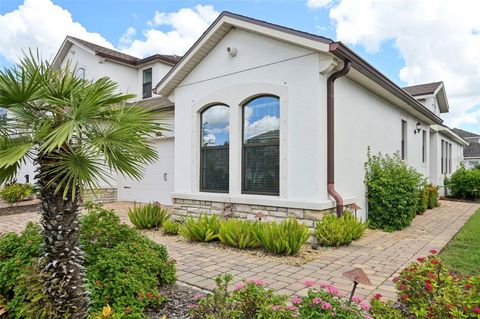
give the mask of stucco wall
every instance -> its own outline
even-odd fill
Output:
[[[418,119],[402,110],[348,78],[344,77],[335,82],[335,168],[337,190],[345,197],[353,196],[357,198],[357,203],[361,208],[364,215],[366,206],[364,178],[365,172],[364,164],[367,159],[367,152],[369,145],[372,153],[392,154],[401,150],[401,120],[407,121],[406,155],[406,163],[414,168],[425,176],[429,176],[429,128],[426,124],[421,128],[427,131],[427,149],[425,162],[422,162],[422,133],[414,133]]]

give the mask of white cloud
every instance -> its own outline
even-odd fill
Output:
[[[113,46],[99,34],[89,32],[79,23],[74,21],[70,13],[66,10],[57,5],[53,4],[51,0],[26,0],[16,10],[0,15],[0,54],[10,61],[14,61],[23,56],[22,51],[26,51],[30,48],[34,50],[38,48],[44,58],[53,58],[60,46],[66,35],[72,35],[110,48]]]
[[[218,16],[220,14],[210,5],[197,5],[192,8],[183,8],[176,12],[169,13],[156,11],[152,20],[147,23],[151,27],[143,31],[144,39],[142,40],[138,39],[133,41],[129,47],[123,52],[136,56],[142,57],[158,53],[169,54],[176,54],[180,55],[184,54]],[[164,27],[166,26],[171,29],[167,31],[160,30],[156,27]]]
[[[136,29],[132,27],[129,27],[121,37],[119,41],[120,43],[120,47],[126,47],[132,43],[133,39],[136,34]]]
[[[362,45],[367,51],[374,52],[380,50],[382,44],[388,40],[393,40],[405,63],[399,73],[400,78],[409,85],[441,80],[445,82],[451,109],[449,114],[445,116],[446,123],[454,127],[464,124],[480,124],[480,110],[469,112],[473,106],[480,104],[480,33],[480,20],[477,15],[480,10],[480,2],[470,1],[454,1],[420,0],[415,1],[393,0],[386,1],[376,0],[341,0],[330,8],[330,17],[336,25],[337,38],[349,44]]]
[[[332,1],[333,0],[307,0],[307,7],[311,9],[317,9],[325,7],[329,5]]]
[[[265,116],[260,119],[252,123],[248,123],[248,121],[247,120],[246,130],[246,134],[245,132],[246,138],[248,138],[253,137],[266,132],[273,130],[278,130],[279,128],[279,118],[274,116]]]

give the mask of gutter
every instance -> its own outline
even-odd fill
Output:
[[[342,196],[336,191],[334,174],[335,170],[335,164],[334,145],[335,141],[334,136],[334,124],[335,120],[334,115],[334,102],[335,98],[334,89],[334,81],[339,78],[345,76],[349,72],[351,64],[350,60],[345,59],[343,68],[340,70],[331,74],[327,80],[327,188],[328,194],[332,196],[336,203],[336,213],[338,218],[343,214],[344,202]]]

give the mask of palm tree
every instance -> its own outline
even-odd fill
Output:
[[[79,243],[78,211],[81,190],[85,188],[94,189],[103,181],[108,181],[112,171],[136,179],[141,178],[144,166],[158,158],[147,137],[161,131],[151,111],[125,103],[132,95],[116,94],[117,85],[106,77],[91,82],[74,77],[74,68],[55,69],[37,56],[31,54],[24,58],[14,67],[0,72],[0,105],[13,115],[0,123],[0,184],[13,179],[23,161],[33,160],[37,167],[36,182],[43,209],[41,221],[45,239],[45,252],[39,263],[41,273],[46,277],[44,291],[48,301],[56,314],[56,318],[87,318],[89,299],[84,280],[83,255]]]

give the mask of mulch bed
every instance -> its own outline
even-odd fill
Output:
[[[196,294],[205,292],[193,287],[182,284],[176,284],[159,288],[159,293],[167,297],[167,301],[163,303],[159,309],[149,310],[146,313],[147,317],[151,319],[186,319],[191,317],[188,314],[188,306],[196,301],[195,296]]]
[[[204,247],[215,250],[232,252],[263,260],[267,259],[276,262],[294,266],[299,266],[320,258],[329,250],[334,249],[330,247],[320,247],[314,248],[311,244],[307,243],[303,246],[297,255],[291,256],[274,255],[263,249],[241,249],[224,245],[218,241],[206,242],[192,242],[180,236],[172,236],[164,235],[161,230],[143,230],[142,233],[146,235],[158,243],[162,244],[170,242],[175,242],[180,243],[194,247]]]

